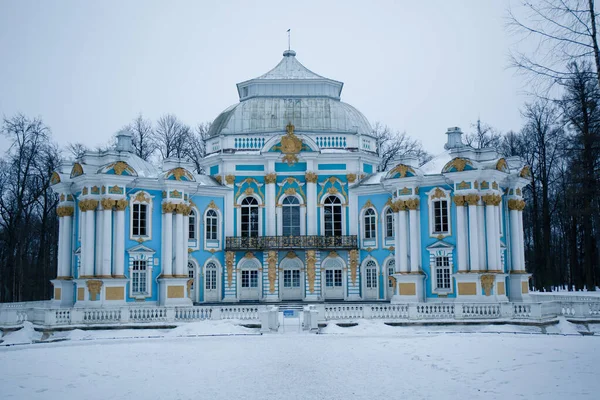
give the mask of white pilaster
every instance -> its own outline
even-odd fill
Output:
[[[183,277],[184,273],[184,260],[183,247],[181,244],[183,241],[183,235],[184,231],[182,226],[184,221],[183,214],[177,210],[175,217],[175,275],[179,277]]]
[[[469,199],[468,207],[469,217],[469,239],[470,261],[470,271],[479,271],[479,239],[477,215],[477,208],[476,200]]]
[[[162,275],[166,277],[171,277],[173,274],[173,216],[172,212],[168,212],[163,214],[164,222],[164,231],[162,253]]]
[[[100,206],[95,213],[95,244],[93,249],[95,257],[95,266],[94,275],[98,276],[102,275],[102,267],[103,257],[102,253],[103,247],[103,210]]]
[[[497,260],[495,253],[496,249],[495,241],[498,239],[498,232],[495,223],[495,208],[491,202],[485,206],[486,220],[486,228],[487,266],[487,270],[496,271],[498,268],[496,264]]]
[[[265,193],[266,197],[266,202],[265,206],[266,212],[266,236],[276,236],[276,189],[276,184],[273,176],[269,174],[265,179],[266,183]]]
[[[102,213],[103,227],[102,232],[103,236],[102,243],[102,251],[101,274],[104,278],[112,276],[112,242],[111,238],[112,234],[112,208],[106,207]]]
[[[396,261],[396,270],[402,273],[408,273],[408,230],[407,221],[408,213],[405,209],[401,209],[398,213],[396,228],[397,228],[395,233],[398,246],[397,245],[398,258],[394,261]]]
[[[226,193],[225,198],[225,219],[224,223],[225,231],[225,237],[234,237],[234,194],[232,189]]]
[[[57,264],[57,277],[63,277],[64,266],[63,268],[65,253],[65,240],[64,217],[59,217],[59,230],[58,241]]]
[[[317,208],[316,189],[316,182],[312,179],[306,179],[307,197],[307,205],[306,209],[307,215],[307,235],[313,236],[317,234],[317,221],[316,212]],[[353,229],[357,233],[357,226],[351,226],[351,234],[355,235],[356,233],[352,233]]]
[[[523,217],[523,213],[522,209],[517,211],[518,219],[517,217],[518,223],[519,246],[519,265],[520,271],[525,271],[525,263],[524,240]]]
[[[485,222],[485,214],[483,202],[479,200],[477,207],[477,222],[479,238],[478,243],[479,247],[478,251],[479,259],[479,270],[487,270],[486,249]]]
[[[95,261],[94,254],[94,248],[95,242],[94,238],[95,232],[95,209],[88,209],[85,213],[86,222],[85,225],[85,237],[82,237],[83,244],[82,245],[84,249],[85,253],[85,262],[83,275],[86,277],[90,277],[94,275],[94,265]]]
[[[67,215],[62,218],[63,220],[63,224],[62,228],[64,232],[63,237],[62,245],[63,251],[62,271],[60,276],[67,277],[73,277],[72,270],[72,221],[73,217],[71,215]]]
[[[124,263],[125,229],[125,205],[127,204],[126,200],[120,200],[120,203],[117,203],[117,208],[114,215],[115,217],[114,239],[113,254],[113,261],[114,265],[113,270],[113,275],[118,278],[124,277]]]
[[[420,249],[418,243],[419,243],[417,235],[418,235],[418,221],[417,223],[418,214],[416,209],[409,209],[409,218],[410,240],[410,272],[412,273],[419,272]]]
[[[188,276],[188,268],[187,264],[188,258],[188,249],[189,227],[189,214],[185,211],[182,216],[183,222],[183,239],[180,243],[180,246],[182,246],[182,250],[183,258],[182,262],[183,266],[182,271],[182,275]]]
[[[520,259],[520,255],[521,251],[520,248],[519,219],[519,211],[515,209],[511,209],[509,212],[510,218],[510,225],[511,229],[510,240],[511,248],[510,246],[511,258],[511,271],[521,271]]]

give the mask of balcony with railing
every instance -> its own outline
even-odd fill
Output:
[[[252,237],[226,237],[226,251],[264,250],[282,250],[293,249],[297,250],[310,249],[354,249],[358,248],[357,235],[330,236],[274,236]]]

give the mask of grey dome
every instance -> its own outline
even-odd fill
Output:
[[[257,134],[283,131],[288,123],[293,123],[297,132],[310,133],[355,133],[372,135],[372,130],[368,121],[356,108],[339,100],[344,83],[320,76],[307,69],[295,58],[296,52],[289,50],[284,53],[282,61],[273,69],[260,77],[237,84],[240,103],[231,106],[221,113],[212,123],[208,136],[212,137],[222,134]]]

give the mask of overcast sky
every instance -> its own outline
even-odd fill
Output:
[[[91,146],[106,143],[114,133],[140,113],[153,120],[165,113],[173,113],[188,124],[212,120],[224,109],[238,101],[236,83],[261,75],[276,65],[287,47],[287,28],[292,30],[291,46],[297,53],[297,59],[315,73],[344,82],[342,100],[358,108],[372,124],[379,121],[421,140],[426,150],[435,154],[443,150],[446,128],[457,125],[467,132],[478,117],[501,131],[518,130],[521,124],[519,109],[525,100],[521,78],[508,68],[508,50],[515,39],[505,29],[507,0],[359,1],[58,1],[0,0],[0,116],[11,116],[18,112],[31,116],[40,116],[52,130],[54,140],[61,145],[78,141]],[[6,138],[1,138],[0,148],[6,149]]]

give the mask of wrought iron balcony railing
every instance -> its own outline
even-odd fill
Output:
[[[226,237],[226,251],[257,250],[306,249],[354,249],[358,248],[357,235],[331,236],[318,236],[275,236],[253,237]]]

